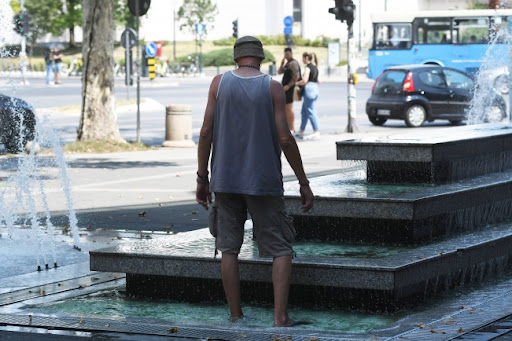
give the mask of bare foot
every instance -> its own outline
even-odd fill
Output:
[[[292,327],[300,325],[307,325],[312,324],[312,322],[303,320],[304,321],[295,321],[291,319],[287,319],[289,320],[282,324],[273,323],[273,327]]]
[[[240,315],[242,316],[232,316],[230,317],[230,321],[233,323],[235,323],[239,321],[244,320],[244,315]]]

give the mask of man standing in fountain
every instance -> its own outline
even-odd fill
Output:
[[[291,218],[285,213],[281,164],[281,149],[299,180],[303,212],[309,211],[313,205],[313,195],[303,168],[301,157],[296,142],[289,130],[285,112],[285,95],[282,85],[260,71],[260,65],[265,56],[261,42],[257,38],[246,36],[237,40],[234,46],[234,59],[238,68],[215,77],[211,84],[198,146],[198,163],[196,201],[206,209],[212,201],[211,192],[215,193],[215,202],[209,215],[210,231],[216,239],[216,249],[222,252],[221,275],[232,321],[236,321],[242,318],[238,256],[242,244],[247,211],[251,214],[260,257],[273,257],[272,279],[274,291],[274,326],[292,326],[295,322],[288,317],[287,308],[291,274],[292,244],[295,232]],[[208,165],[212,144],[211,184],[208,179]]]

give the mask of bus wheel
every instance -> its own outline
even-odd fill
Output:
[[[410,127],[420,127],[425,121],[427,117],[427,115],[426,111],[423,106],[415,104],[414,104],[406,110],[405,117],[405,123]]]
[[[387,120],[387,118],[385,118],[374,116],[369,116],[369,119],[371,123],[377,126],[382,126]]]

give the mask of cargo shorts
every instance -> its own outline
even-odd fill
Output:
[[[295,231],[292,219],[285,211],[284,196],[260,196],[232,193],[223,193],[215,192],[215,201],[209,214],[209,228],[211,233],[216,239],[215,245],[217,250],[230,254],[239,254],[244,239],[244,225],[247,218],[247,212],[250,213],[253,223],[253,232],[257,242],[260,257],[268,257],[293,256],[292,244],[295,238]]]

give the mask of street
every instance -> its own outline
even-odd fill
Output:
[[[206,105],[208,89],[211,77],[191,78],[174,77],[172,78],[157,78],[151,83],[146,79],[141,79],[141,138],[144,143],[151,145],[159,145],[163,142],[165,133],[165,106],[173,104],[192,104],[192,119],[193,139],[197,141],[198,133],[202,123],[202,115]],[[81,101],[81,80],[77,77],[66,77],[62,85],[52,86],[45,85],[43,79],[36,78],[30,79],[30,85],[20,85],[15,80],[10,84],[0,84],[0,92],[20,97],[33,104],[39,114],[47,114],[64,142],[71,142],[75,140],[80,115],[79,108]],[[320,95],[317,102],[321,134],[334,134],[341,133],[345,130],[347,123],[347,84],[338,80],[334,81],[328,79],[320,84]],[[373,126],[369,121],[365,113],[365,103],[371,92],[372,82],[368,80],[357,85],[357,126],[361,132],[384,132],[388,130],[396,131],[396,129],[409,130],[403,121],[389,121],[382,127]],[[136,104],[130,104],[119,107],[117,111],[119,128],[123,137],[129,141],[134,141],[136,137]],[[135,103],[136,97],[136,87],[127,88],[124,84],[123,79],[117,78],[115,92],[117,101]],[[300,111],[302,102],[294,102],[296,130],[300,123]],[[424,127],[430,130],[432,126],[443,127],[451,127],[447,121],[438,121],[430,123],[426,123]],[[73,106],[74,110],[60,111],[52,108]],[[307,125],[306,133],[312,132],[310,124]]]

